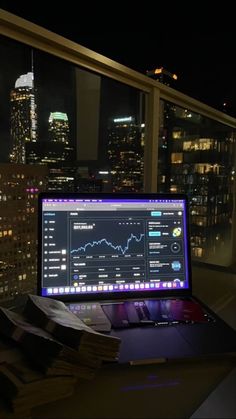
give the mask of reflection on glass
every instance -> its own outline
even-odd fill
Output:
[[[227,265],[231,263],[232,240],[233,185],[234,179],[234,158],[235,132],[228,127],[195,113],[161,100],[159,144],[158,181],[158,188],[159,192],[188,193],[190,204],[191,243],[193,258],[217,264]]]

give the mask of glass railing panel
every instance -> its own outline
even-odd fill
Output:
[[[232,263],[233,224],[235,167],[234,161],[235,155],[235,130],[227,126],[205,117],[188,109],[182,108],[171,103],[161,100],[160,109],[160,123],[158,157],[158,190],[161,192],[186,193],[189,197],[190,206],[191,246],[193,260],[197,260],[227,266]]]
[[[35,291],[37,270],[37,196],[40,191],[107,192],[143,192],[145,117],[144,93],[128,85],[84,69],[50,54],[35,49],[0,35],[1,67],[0,71],[1,86],[0,105],[1,109],[0,122],[1,147],[0,152],[0,302],[12,299],[19,294]]]

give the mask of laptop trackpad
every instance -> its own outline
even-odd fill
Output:
[[[112,331],[111,334],[120,338],[121,342],[119,362],[122,363],[127,363],[132,361],[151,360],[156,360],[161,359],[190,357],[196,355],[193,349],[177,330],[175,327],[166,327],[151,327],[139,328],[141,327]]]
[[[176,328],[191,346],[193,346],[196,351],[198,355],[205,354],[212,354],[232,352],[236,352],[236,342],[235,331],[219,321],[214,322],[216,323],[201,324],[177,325]]]

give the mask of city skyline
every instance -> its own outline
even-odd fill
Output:
[[[15,117],[22,106],[20,93],[24,93],[32,116],[37,111],[37,131],[31,141],[27,132],[28,164],[0,164],[2,249],[0,261],[3,275],[0,284],[0,293],[6,296],[16,295],[20,289],[28,289],[27,281],[36,275],[36,260],[33,254],[36,250],[36,228],[37,194],[42,190],[68,192],[103,192],[141,192],[147,188],[144,179],[149,162],[153,177],[158,176],[156,192],[179,192],[188,194],[190,201],[191,243],[194,256],[210,262],[227,263],[221,249],[231,245],[232,220],[234,216],[233,198],[235,134],[229,125],[217,122],[217,118],[203,117],[199,103],[199,113],[195,113],[184,104],[178,106],[163,99],[160,100],[157,115],[160,123],[158,152],[151,148],[152,155],[144,166],[143,151],[145,143],[145,116],[145,94],[137,89],[107,77],[94,73],[51,55],[9,39],[1,36],[0,52],[3,59],[0,71],[0,131],[1,141],[0,162],[7,161],[12,145],[10,130],[14,127],[20,131],[25,125]],[[5,255],[5,240],[12,250],[9,255]],[[12,278],[16,282],[10,290]],[[158,173],[153,169],[155,163]],[[27,127],[31,124],[28,118]]]
[[[80,100],[80,92],[76,91],[76,67],[71,64],[60,59],[40,51],[34,50],[33,55],[34,81],[35,101],[37,109],[37,133],[38,141],[48,141],[49,137],[49,130],[48,121],[49,117],[52,112],[59,112],[67,114],[68,122],[70,126],[69,135],[69,144],[76,149],[81,138],[78,138],[76,116],[76,112],[77,105]],[[10,97],[16,82],[20,77],[29,73],[32,68],[32,49],[25,45],[1,36],[0,51],[2,57],[10,56],[8,60],[3,60],[0,72],[1,87],[0,106],[2,111],[0,118],[0,129],[2,148],[1,147],[0,158],[0,162],[8,162],[12,147],[10,131],[10,118],[11,112]],[[112,80],[103,78],[101,92],[97,110],[100,116],[99,135],[101,137],[107,129],[110,117],[135,115],[138,105],[135,97],[137,94],[135,89],[131,89]],[[85,74],[89,74],[85,71],[81,70]]]

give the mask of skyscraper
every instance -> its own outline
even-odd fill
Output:
[[[75,187],[74,183],[75,181],[75,172],[76,170],[74,162],[74,147],[70,146],[69,131],[69,126],[67,114],[60,112],[51,112],[48,121],[48,136],[43,142],[42,140],[35,143],[26,144],[26,162],[29,164],[33,164],[48,165],[48,173],[47,186],[48,190],[69,191],[73,191]]]
[[[51,112],[49,118],[49,135],[50,141],[51,141],[59,143],[68,144],[69,142],[69,130],[68,117],[66,113],[58,112]]]
[[[36,143],[32,143],[26,144],[26,163],[31,164],[43,164],[50,165],[59,163],[60,165],[65,162],[67,163],[73,161],[74,159],[73,155],[74,149],[70,144],[69,137],[69,127],[68,118],[66,113],[58,112],[51,112],[48,121],[48,137],[43,142],[42,140]]]
[[[37,265],[37,239],[36,235],[37,221],[37,194],[47,188],[47,179],[48,169],[46,166],[18,164],[7,164],[0,164],[0,301],[9,300],[19,294],[24,293],[35,292],[36,287]]]
[[[143,148],[144,144],[142,140],[141,126],[136,124],[134,117],[129,116],[129,117],[116,118],[112,119],[109,129],[108,140],[108,156],[111,172],[112,187],[114,191],[132,191],[137,192],[142,190],[143,160]]]
[[[178,78],[176,74],[169,71],[162,67],[158,68],[153,69],[155,70],[151,70],[146,72],[147,76],[148,76],[168,86],[172,87],[176,87],[174,84]]]
[[[28,142],[37,142],[37,120],[35,96],[34,81],[34,76],[33,72],[29,72],[20,76],[16,81],[15,88],[11,90],[10,96],[11,114],[10,128],[13,147],[10,156],[10,161],[13,163],[25,163],[26,159],[25,144]]]
[[[189,196],[190,208],[191,238],[192,255],[195,259],[199,258],[207,262],[227,265],[230,252],[225,250],[230,248],[232,227],[234,179],[235,170],[234,161],[235,134],[230,128],[189,110],[161,100],[160,107],[161,111],[160,124],[158,159],[158,192],[185,193]]]

